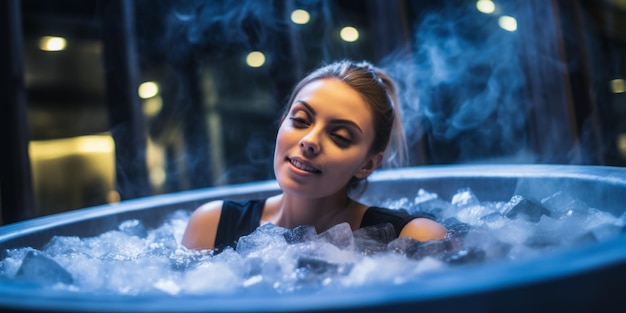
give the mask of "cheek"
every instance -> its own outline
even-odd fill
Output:
[[[277,150],[288,142],[290,137],[290,133],[288,129],[287,130],[288,126],[282,125],[281,126],[278,131],[276,137],[276,148]]]
[[[334,163],[336,170],[337,175],[353,176],[361,167],[365,158],[365,157],[361,151],[352,151],[338,150],[336,154],[335,153]]]

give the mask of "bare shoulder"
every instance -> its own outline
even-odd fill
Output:
[[[442,225],[430,219],[426,218],[415,218],[408,223],[401,231],[400,236],[404,236],[413,238],[422,242],[432,240],[440,240],[444,238],[448,230]]]
[[[214,214],[219,214],[221,211],[224,201],[222,200],[214,200],[203,204],[195,210],[192,216],[199,216],[201,217]]]
[[[184,233],[182,240],[182,244],[189,249],[213,249],[218,225],[222,209],[223,201],[221,200],[215,200],[206,203],[197,208],[193,213],[190,218]]]

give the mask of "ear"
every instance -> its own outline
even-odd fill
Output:
[[[357,172],[354,176],[358,178],[359,179],[363,179],[369,176],[381,163],[383,159],[383,154],[384,153],[380,152],[370,156],[368,159],[366,159],[363,165]]]

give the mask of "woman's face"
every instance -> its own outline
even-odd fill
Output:
[[[279,184],[284,192],[314,198],[332,195],[344,189],[352,177],[364,178],[379,164],[383,154],[370,155],[369,150],[374,139],[373,120],[371,111],[360,95],[345,83],[334,79],[321,79],[310,83],[300,90],[281,124],[277,135],[274,159],[274,171]]]

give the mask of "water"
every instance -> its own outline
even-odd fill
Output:
[[[173,213],[165,223],[154,229],[148,229],[138,220],[126,220],[115,230],[90,238],[56,236],[41,251],[29,247],[7,250],[7,257],[0,262],[0,280],[7,282],[79,293],[107,293],[128,295],[151,294],[178,295],[192,294],[221,296],[231,294],[281,295],[285,294],[330,292],[334,290],[367,286],[381,287],[409,283],[434,273],[444,274],[447,268],[459,266],[480,266],[486,262],[518,260],[573,246],[601,241],[620,235],[625,230],[626,212],[618,217],[587,205],[571,194],[559,192],[543,199],[529,199],[515,194],[506,202],[481,202],[469,188],[458,190],[451,199],[441,199],[437,194],[421,189],[414,196],[386,201],[382,205],[393,209],[404,208],[410,212],[423,211],[435,214],[450,231],[444,240],[423,243],[407,238],[393,238],[393,229],[389,224],[370,227],[352,232],[347,224],[340,224],[320,234],[311,227],[301,226],[294,229],[284,229],[271,224],[264,224],[252,234],[240,239],[236,250],[227,249],[218,254],[202,251],[190,251],[181,246],[180,242],[190,213],[182,210]]]

